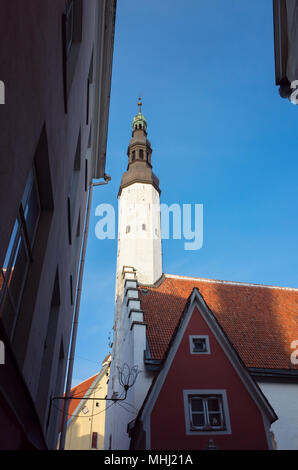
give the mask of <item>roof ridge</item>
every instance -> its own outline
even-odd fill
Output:
[[[91,376],[79,383],[73,387],[72,386],[71,391],[82,385],[88,381],[90,381],[92,379],[96,380],[94,379],[99,375],[100,371],[95,374]]]
[[[298,288],[284,287],[280,286],[276,286],[261,284],[250,283],[244,282],[234,281],[230,281],[211,279],[196,277],[191,277],[178,275],[168,274],[164,274],[164,278],[187,280],[200,281],[212,283],[217,284],[222,284],[235,285],[251,287],[259,287],[273,289],[280,289],[288,291],[297,291],[298,293]]]

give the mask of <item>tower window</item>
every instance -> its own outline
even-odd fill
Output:
[[[126,233],[129,233],[130,231],[130,226],[128,226],[130,225],[126,226]]]
[[[142,224],[142,230],[144,230],[145,232],[146,228],[146,224]]]
[[[135,150],[133,150],[132,153],[132,161],[136,160],[135,159]]]
[[[149,162],[149,153],[147,150],[146,157],[147,162]]]
[[[143,149],[140,149],[139,152],[139,157],[142,161],[144,158],[144,153]]]

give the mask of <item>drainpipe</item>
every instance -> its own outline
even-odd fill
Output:
[[[76,294],[75,309],[71,342],[71,347],[70,351],[65,394],[66,399],[64,400],[63,415],[63,423],[61,432],[59,450],[64,450],[65,444],[67,426],[69,406],[70,405],[71,387],[74,361],[76,344],[78,325],[80,304],[84,269],[86,252],[87,243],[89,228],[91,207],[93,187],[105,185],[112,179],[109,175],[104,175],[104,182],[91,182],[89,186],[87,207],[86,212],[85,231],[84,229],[82,252],[80,262],[78,284]]]

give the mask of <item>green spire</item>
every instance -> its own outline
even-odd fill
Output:
[[[139,97],[139,103],[138,101],[139,110],[138,114],[134,117],[132,124],[133,129],[139,129],[141,125],[141,129],[145,130],[146,132],[147,126],[147,122],[145,118],[142,114],[142,112],[141,108],[142,104],[141,97]]]

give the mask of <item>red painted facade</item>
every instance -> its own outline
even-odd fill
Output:
[[[151,413],[150,419],[151,427],[151,449],[203,449],[207,447],[208,442],[211,438],[217,447],[222,450],[229,449],[233,450],[240,449],[269,449],[263,419],[259,409],[213,333],[196,307],[195,307],[185,332]],[[186,430],[183,391],[190,389],[215,389],[226,390],[231,429],[231,434],[224,434],[220,435],[215,432],[205,435],[187,435]],[[208,335],[211,354],[190,354],[189,335]]]

